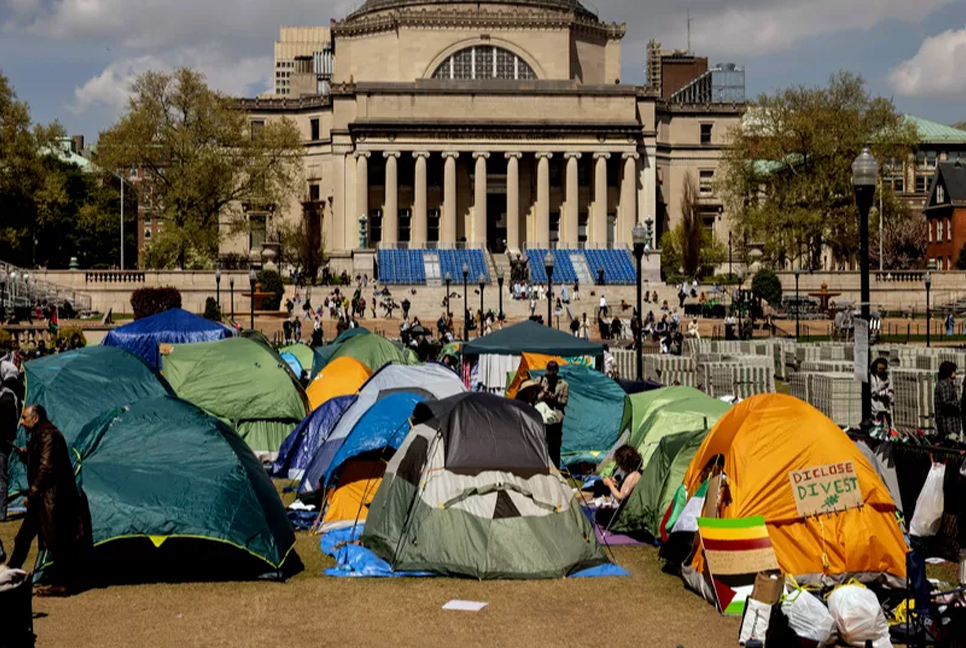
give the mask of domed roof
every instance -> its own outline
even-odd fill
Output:
[[[434,5],[479,4],[474,0],[365,0],[364,4],[349,16],[351,18],[374,12],[408,7]],[[589,16],[595,16],[595,14],[582,5],[579,0],[481,0],[486,4],[495,4],[573,12]]]

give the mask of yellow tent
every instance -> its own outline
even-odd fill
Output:
[[[793,575],[801,582],[829,584],[853,577],[865,582],[879,581],[895,588],[904,585],[907,547],[895,516],[895,506],[885,485],[854,442],[828,418],[810,405],[790,396],[770,394],[755,396],[730,409],[711,430],[689,466],[684,482],[689,494],[695,493],[708,476],[708,465],[720,465],[726,478],[718,500],[717,516],[727,519],[764,516],[777,560],[784,573]],[[827,513],[828,508],[840,508],[849,497],[847,484],[837,483],[834,476],[847,468],[849,483],[859,485],[861,506]],[[704,558],[698,550],[691,565],[698,574],[704,573]],[[799,511],[824,504],[826,512],[803,517]],[[810,493],[819,497],[807,497],[813,484],[818,488]],[[832,501],[821,494],[833,494]],[[795,480],[810,480],[807,485]]]
[[[349,525],[366,521],[370,503],[378,490],[387,464],[381,460],[364,460],[354,459],[346,462],[342,467],[337,486],[329,489],[326,498],[326,508],[322,521],[322,531]]]
[[[306,391],[313,411],[327,401],[332,398],[356,393],[373,373],[366,365],[351,357],[341,357],[330,362],[317,376],[308,387]]]
[[[530,378],[529,372],[535,370],[544,370],[551,361],[556,361],[560,366],[568,364],[566,360],[558,356],[530,353],[524,353],[521,357],[521,361],[516,374],[507,389],[506,397],[511,399],[515,398],[518,390],[522,383]]]

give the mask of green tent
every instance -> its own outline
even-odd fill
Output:
[[[173,394],[169,385],[154,372],[142,358],[120,348],[105,346],[89,346],[84,348],[41,358],[26,363],[26,404],[41,404],[46,410],[50,419],[62,433],[70,446],[87,423],[103,413],[145,399]],[[26,487],[26,473],[21,461],[10,461],[10,492],[13,497]],[[26,446],[26,432],[22,429],[18,433],[18,446]]]
[[[295,546],[295,537],[275,488],[253,453],[229,426],[185,401],[169,396],[144,399],[135,404],[106,413],[90,422],[74,443],[78,458],[78,478],[89,500],[95,549],[92,562],[115,571],[151,572],[161,563],[187,570],[187,575],[213,572],[217,563],[225,576],[234,578],[280,571]]]
[[[279,350],[280,353],[289,353],[294,356],[305,370],[311,370],[314,359],[314,352],[312,348],[305,344],[301,344],[297,343],[284,347]]]
[[[356,337],[371,335],[370,331],[364,327],[348,328],[328,345],[313,349],[313,359],[310,365],[303,366],[311,366],[311,377],[313,380],[332,359],[334,354],[340,350],[343,344]]]
[[[484,393],[464,393],[443,400],[418,403],[413,414],[413,428],[386,468],[383,481],[372,502],[361,538],[363,544],[397,571],[427,571],[482,579],[505,578],[558,578],[608,562],[567,481],[551,465],[545,445],[544,426],[534,410],[520,402]]]
[[[609,529],[619,533],[638,533],[642,530],[654,537],[660,537],[660,524],[665,513],[669,508],[691,462],[707,435],[707,430],[700,429],[665,436],[661,439],[643,471],[641,479]]]
[[[559,375],[569,383],[569,402],[565,412],[561,458],[566,465],[584,462],[597,463],[606,455],[630,423],[630,409],[627,395],[617,383],[600,372],[585,366],[568,364],[560,366]],[[531,376],[536,379],[545,374],[544,370],[530,371]]]
[[[602,357],[603,353],[602,345],[583,340],[568,333],[530,321],[524,321],[466,343],[462,350],[464,356],[475,356],[488,354],[519,355],[523,353],[536,353],[569,357],[585,356]]]
[[[317,353],[316,360],[317,364],[313,366],[313,372],[316,366],[321,370],[329,363],[341,357],[352,357],[368,367],[374,372],[387,364],[415,364],[415,359],[411,353],[398,347],[387,339],[380,335],[372,334],[359,334],[329,346],[338,346],[326,357],[324,365],[319,362],[320,357]]]
[[[163,374],[178,396],[196,405],[209,413],[234,425],[238,433],[261,460],[274,460],[282,441],[308,412],[307,396],[284,361],[261,343],[244,338],[232,338],[215,342],[174,345],[162,355]]]

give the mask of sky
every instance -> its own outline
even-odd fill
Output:
[[[647,40],[655,38],[666,48],[687,48],[687,10],[691,13],[691,49],[715,62],[734,62],[745,66],[748,97],[793,85],[822,86],[833,72],[844,69],[863,75],[872,93],[893,98],[899,111],[944,123],[966,121],[966,13],[966,0],[588,0],[583,3],[606,21],[627,23],[627,34],[623,43],[623,83],[643,83]],[[272,54],[280,25],[328,25],[330,20],[342,18],[363,0],[0,0],[0,71],[9,78],[20,98],[30,103],[32,117],[41,124],[57,119],[70,134],[84,134],[91,142],[123,112],[133,77],[147,70],[189,66],[203,70],[212,86],[232,95],[253,96],[270,89],[274,73]]]

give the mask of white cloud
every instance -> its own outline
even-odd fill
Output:
[[[901,95],[910,96],[957,98],[966,97],[966,78],[963,74],[963,70],[966,65],[966,27],[959,29],[946,31],[926,39],[913,57],[901,63],[890,72],[889,81],[892,88]]]

